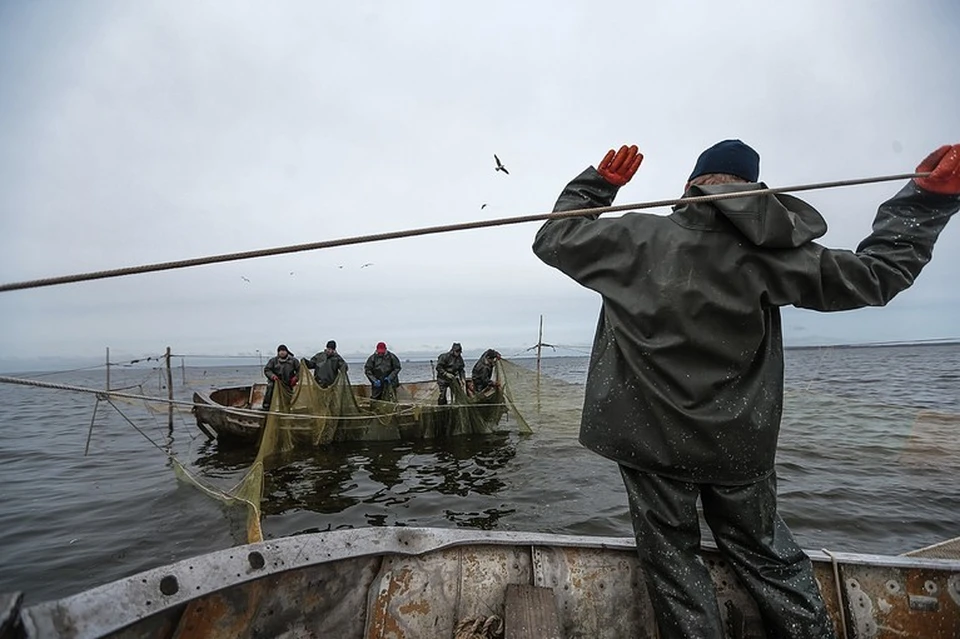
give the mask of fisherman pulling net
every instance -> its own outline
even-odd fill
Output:
[[[176,459],[173,463],[178,478],[199,488],[206,494],[229,506],[245,509],[245,539],[247,543],[262,541],[261,508],[266,473],[283,465],[286,454],[298,450],[315,448],[339,441],[419,440],[466,435],[481,435],[514,428],[525,435],[533,431],[513,400],[512,382],[527,387],[533,372],[498,358],[494,365],[494,381],[478,392],[472,392],[472,384],[450,383],[453,402],[446,405],[437,405],[437,385],[415,384],[392,387],[378,399],[371,399],[368,387],[351,385],[346,371],[337,374],[334,383],[324,388],[317,381],[304,362],[300,362],[299,383],[291,390],[286,384],[276,383],[260,436],[256,458],[240,480],[231,488],[223,490],[190,472]]]

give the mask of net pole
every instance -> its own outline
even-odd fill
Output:
[[[172,380],[171,357],[171,349],[168,345],[165,352],[165,363],[167,383],[167,391],[168,399],[172,401],[168,405],[168,426],[171,431],[173,427],[173,387]]]

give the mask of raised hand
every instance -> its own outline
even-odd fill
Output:
[[[624,185],[630,181],[638,169],[643,159],[643,155],[638,150],[636,144],[629,147],[624,145],[615,153],[613,149],[609,150],[601,162],[597,170],[600,175],[609,183],[619,187]]]
[[[928,177],[915,179],[916,185],[927,191],[945,195],[960,195],[960,144],[942,146],[925,158],[916,168],[916,172],[931,172]]]

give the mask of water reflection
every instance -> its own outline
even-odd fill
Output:
[[[510,488],[500,473],[516,458],[519,437],[510,432],[411,442],[372,442],[338,443],[316,450],[300,450],[271,458],[268,464],[261,510],[265,520],[292,514],[343,515],[325,526],[298,530],[304,532],[355,526],[422,525],[425,515],[435,519],[439,517],[458,526],[485,529],[496,529],[500,519],[517,511],[505,505],[492,505],[489,498]],[[201,473],[224,487],[238,480],[256,456],[253,449],[218,449],[215,443],[207,443],[200,448],[196,464]],[[450,503],[464,506],[450,509]]]

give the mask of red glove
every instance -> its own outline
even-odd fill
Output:
[[[955,145],[945,145],[939,148],[924,159],[916,168],[916,172],[932,172],[928,177],[915,179],[916,185],[927,191],[945,195],[960,195],[960,144]]]
[[[620,187],[629,182],[638,169],[643,159],[643,155],[639,153],[636,144],[629,147],[623,146],[615,153],[613,149],[609,150],[600,164],[597,171],[608,183]]]
[[[290,386],[291,388],[296,386],[298,382],[298,378],[296,375],[292,375],[290,381]]]

